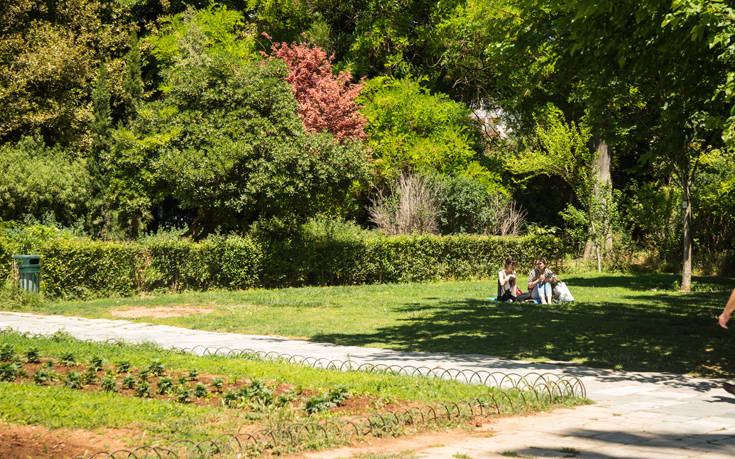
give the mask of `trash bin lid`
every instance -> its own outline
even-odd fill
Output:
[[[40,265],[41,259],[41,255],[14,255],[13,258],[17,262],[19,266],[25,266]]]

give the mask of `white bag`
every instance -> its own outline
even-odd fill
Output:
[[[558,299],[559,303],[573,302],[574,298],[568,288],[564,282],[559,282],[554,288],[553,293]]]

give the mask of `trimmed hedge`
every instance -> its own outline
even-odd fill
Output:
[[[213,237],[200,242],[168,237],[153,237],[141,242],[128,243],[95,241],[84,238],[52,237],[31,246],[30,251],[42,255],[42,290],[51,296],[66,297],[124,296],[144,291],[204,290],[217,288],[234,289],[312,285],[343,285],[373,283],[414,282],[493,277],[507,256],[513,256],[519,263],[520,270],[530,269],[534,258],[541,255],[549,260],[558,260],[564,256],[564,246],[558,238],[548,235],[517,237],[500,237],[469,235],[449,236],[377,236],[373,234],[318,234],[305,232],[297,237],[280,241],[267,241],[244,237]],[[0,255],[5,260],[0,275],[8,276],[13,256],[21,247],[9,239],[0,237]]]

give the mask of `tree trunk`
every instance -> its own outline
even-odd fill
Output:
[[[609,185],[609,189],[612,190],[611,173],[611,157],[609,147],[605,141],[601,140],[597,145],[596,149],[597,155],[594,167],[597,174],[595,181],[594,193],[597,195],[601,192],[599,184]],[[586,244],[583,259],[587,260],[591,258],[593,253],[596,253],[594,241],[588,240]],[[603,248],[606,251],[612,249],[612,234],[608,234]]]
[[[692,259],[691,221],[690,179],[687,177],[683,179],[683,197],[684,201],[682,205],[684,208],[684,219],[682,240],[683,246],[683,260],[682,269],[681,292],[687,292],[691,291]]]

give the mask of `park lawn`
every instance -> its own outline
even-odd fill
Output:
[[[144,317],[135,320],[199,329],[256,334],[278,335],[341,344],[417,351],[483,354],[515,359],[572,361],[595,367],[645,371],[665,371],[722,377],[735,372],[732,331],[718,328],[716,319],[735,283],[732,279],[704,277],[694,279],[694,292],[685,294],[674,290],[679,276],[655,274],[595,274],[563,275],[577,302],[563,305],[512,304],[486,301],[496,293],[496,280],[430,283],[298,288],[225,292],[221,291],[79,301],[43,301],[32,309],[43,313],[113,318],[113,311],[136,307],[195,307],[212,309],[212,313],[170,317]]]

